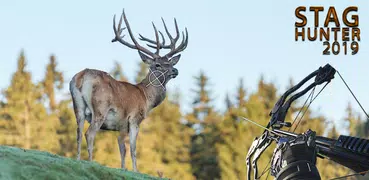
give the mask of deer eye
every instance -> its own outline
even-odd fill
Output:
[[[161,65],[159,64],[155,64],[156,67],[161,67]]]

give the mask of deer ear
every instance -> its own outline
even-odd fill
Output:
[[[170,59],[170,61],[171,61],[173,66],[177,64],[179,60],[181,55],[180,54]]]
[[[143,53],[139,51],[138,51],[141,58],[144,63],[149,64],[151,64],[155,61],[153,59]]]

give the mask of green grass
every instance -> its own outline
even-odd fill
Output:
[[[123,171],[122,169],[110,168],[101,165],[95,162],[85,161],[77,161],[77,160],[56,155],[45,152],[33,150],[24,150],[24,149],[6,146],[0,146],[0,179],[3,180],[44,180],[93,180],[128,180],[132,179],[137,180],[154,180],[161,179],[147,175],[128,171]]]

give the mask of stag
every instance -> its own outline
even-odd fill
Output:
[[[103,71],[92,69],[85,69],[75,75],[70,82],[70,92],[72,97],[74,110],[78,127],[77,128],[77,159],[80,161],[82,130],[86,119],[90,124],[85,134],[90,162],[93,158],[93,144],[96,133],[101,130],[119,131],[118,141],[121,159],[121,167],[125,170],[125,159],[126,149],[124,141],[127,135],[129,135],[130,151],[134,171],[137,171],[136,158],[136,141],[139,130],[139,125],[151,110],[159,105],[166,98],[166,91],[165,87],[169,80],[175,78],[178,74],[178,70],[174,67],[180,59],[180,52],[186,48],[188,43],[188,33],[186,27],[184,33],[182,30],[182,42],[177,47],[176,44],[180,37],[178,26],[175,17],[174,19],[176,35],[173,39],[162,17],[162,20],[166,33],[170,40],[170,44],[166,44],[163,33],[157,30],[153,22],[152,24],[156,39],[152,40],[139,34],[139,39],[147,44],[147,46],[157,50],[153,52],[140,45],[134,37],[123,9],[118,25],[116,27],[115,14],[113,20],[113,27],[115,36],[112,42],[118,42],[132,49],[137,50],[143,62],[147,64],[149,68],[149,72],[146,77],[139,84],[133,84],[116,80],[107,73]],[[133,44],[123,40],[124,36],[122,33],[126,28]],[[160,49],[167,49],[169,52],[163,56],[159,55]],[[125,27],[121,28],[123,19],[125,23]],[[161,42],[159,39],[159,33],[161,37]],[[153,72],[160,72],[158,75]]]

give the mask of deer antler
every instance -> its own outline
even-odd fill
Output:
[[[161,49],[167,47],[165,44],[165,40],[164,36],[161,31],[157,31],[160,33],[162,39],[162,43],[159,43],[160,50]],[[157,44],[157,42],[149,39],[140,34],[139,35],[140,36],[139,38],[140,40],[148,42],[153,44]],[[156,50],[157,46],[154,46],[150,44],[148,44],[146,45],[152,48],[155,48]]]
[[[185,28],[186,36],[185,35],[183,31],[182,34],[183,38],[181,44],[176,48],[175,46],[180,36],[179,30],[176,19],[174,18],[175,27],[176,31],[176,36],[177,37],[173,38],[168,29],[163,18],[162,19],[162,20],[166,33],[167,34],[169,38],[171,43],[169,45],[165,45],[165,39],[162,33],[162,32],[159,31],[160,34],[162,38],[162,43],[159,42],[158,33],[156,30],[154,23],[153,25],[155,30],[156,36],[156,41],[150,39],[145,37],[140,34],[140,40],[145,41],[149,43],[152,43],[150,44],[147,44],[149,47],[157,49],[157,53],[159,50],[160,49],[171,49],[171,51],[167,54],[164,56],[170,57],[177,53],[182,51],[187,47],[188,41],[188,33],[187,28]],[[156,44],[156,46],[152,45],[150,45],[153,44]]]
[[[125,14],[124,9],[123,10],[123,11],[119,21],[118,27],[116,27],[115,15],[114,14],[113,23],[113,29],[115,34],[115,38],[111,41],[114,42],[116,42],[117,41],[126,46],[133,49],[137,49],[137,50],[142,52],[152,57],[153,58],[157,58],[161,57],[159,55],[159,40],[158,33],[154,24],[153,25],[155,31],[157,42],[155,42],[157,45],[157,51],[154,53],[143,47],[138,43],[134,37],[131,29]],[[123,30],[127,29],[131,38],[131,39],[134,44],[134,45],[127,42],[123,40],[123,39],[125,35],[121,35],[123,31]],[[126,26],[127,27],[121,28],[122,20],[123,18]]]

